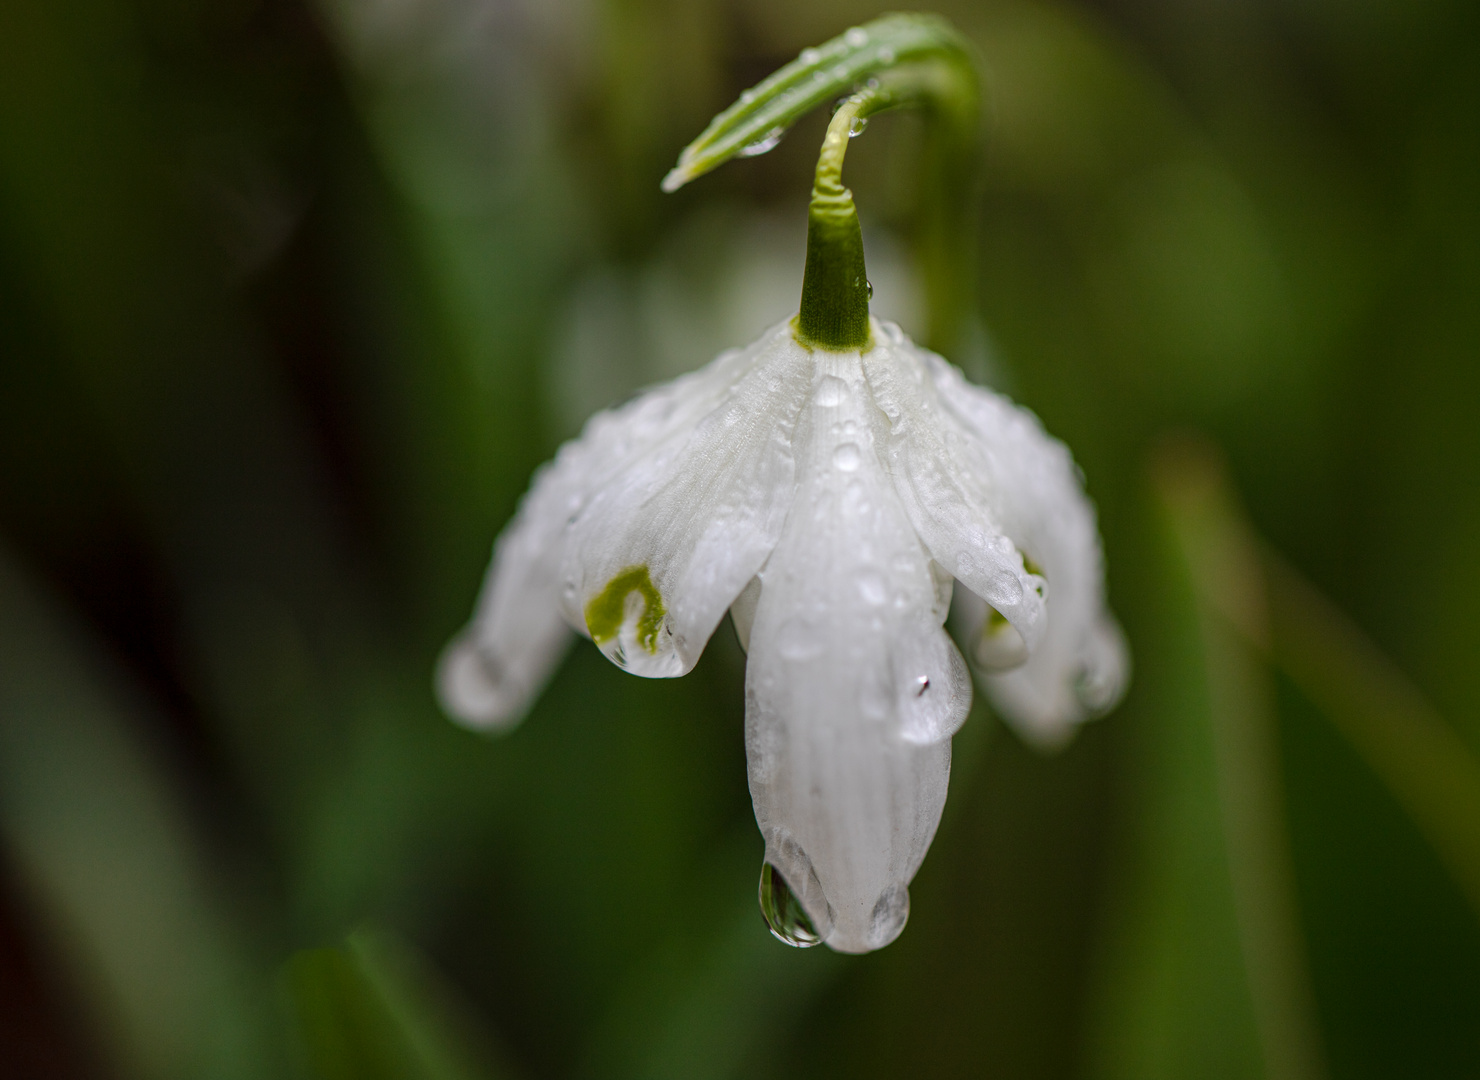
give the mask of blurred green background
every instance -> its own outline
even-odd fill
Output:
[[[988,104],[975,330],[956,361],[1035,410],[1074,450],[1100,511],[1112,602],[1133,647],[1136,677],[1124,705],[1053,757],[1030,752],[979,703],[957,742],[951,797],[899,942],[865,958],[785,949],[765,932],[754,896],[762,849],[745,786],[741,653],[727,624],[686,679],[636,680],[579,644],[523,726],[498,740],[465,733],[440,716],[430,690],[436,652],[468,615],[493,539],[537,465],[595,409],[743,343],[796,306],[810,175],[825,117],[803,121],[777,149],[663,197],[657,182],[713,113],[796,53],[883,9],[822,0],[4,0],[0,14],[0,1074],[16,1078],[501,1077],[1480,1077],[1480,942],[1469,787],[1480,728],[1480,7],[1458,0],[1013,0],[935,5],[979,45]],[[1276,581],[1272,653],[1218,614],[1201,568],[1251,528],[1375,642],[1324,688],[1278,660],[1324,638],[1281,630]],[[881,313],[920,333],[921,279],[912,262],[919,119],[881,117],[848,155]],[[1338,699],[1384,712],[1369,675],[1428,718],[1437,750],[1411,769],[1343,726]],[[1219,579],[1234,606],[1263,595],[1259,572]],[[1451,765],[1457,798],[1423,816]]]

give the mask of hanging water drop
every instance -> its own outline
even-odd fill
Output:
[[[849,133],[849,138],[855,138],[862,134],[868,125],[868,119],[864,117],[855,117],[850,124]]]
[[[778,126],[771,129],[759,138],[741,148],[736,155],[740,157],[752,157],[764,154],[775,148],[786,134],[786,127]]]
[[[763,864],[759,886],[759,899],[762,912],[773,935],[783,943],[800,948],[809,948],[822,943],[808,915],[792,892],[783,875],[768,862]]]
[[[874,288],[870,281],[865,281],[865,285],[867,292],[868,299],[872,300],[874,293]]]

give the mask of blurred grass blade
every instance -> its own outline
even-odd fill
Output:
[[[202,848],[186,824],[185,810],[136,723],[148,707],[119,676],[106,656],[24,576],[0,545],[0,838],[29,898],[39,910],[54,962],[67,973],[99,1029],[119,1074],[162,1080],[193,1077],[247,1078],[275,1076],[267,1047],[266,982],[245,962],[243,942],[227,921]]]
[[[1286,830],[1279,766],[1274,687],[1262,644],[1268,637],[1265,589],[1257,545],[1225,483],[1219,458],[1202,442],[1180,441],[1167,445],[1154,465],[1156,491],[1193,584],[1216,766],[1218,796],[1243,955],[1267,1076],[1276,1080],[1314,1080],[1325,1072],[1295,899],[1293,862]]]
[[[1338,609],[1274,552],[1264,551],[1264,567],[1269,580],[1271,642],[1274,661],[1347,738],[1409,814],[1480,915],[1480,765],[1459,734],[1439,716],[1401,671]]]
[[[303,1063],[314,1080],[497,1080],[511,1075],[487,1038],[478,1030],[470,1010],[461,1004],[424,958],[386,931],[361,929],[350,935],[344,947],[304,950],[289,962],[288,975]]]
[[[849,30],[818,47],[805,49],[796,59],[744,93],[733,105],[715,117],[705,131],[682,151],[677,164],[662,182],[663,190],[671,192],[736,156],[751,156],[773,148],[791,125],[818,105],[852,93],[869,75],[906,65],[930,64],[937,69],[931,100],[946,108],[953,103],[974,123],[975,77],[968,44],[945,20],[933,15],[893,14]]]
[[[748,828],[714,847],[708,867],[691,882],[680,907],[707,913],[701,921],[678,920],[670,926],[612,994],[606,1015],[596,1027],[581,1074],[606,1080],[736,1080],[762,1074],[761,1065],[778,1045],[793,1037],[810,1008],[845,973],[846,959],[825,949],[800,950],[781,947],[768,932],[750,883],[757,873],[757,845]]]

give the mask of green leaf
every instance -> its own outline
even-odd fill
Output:
[[[1315,1080],[1326,1073],[1294,894],[1294,876],[1281,791],[1272,676],[1260,646],[1265,632],[1264,587],[1254,541],[1224,485],[1214,456],[1199,443],[1170,445],[1157,461],[1154,489],[1167,538],[1165,636],[1141,649],[1143,681],[1150,680],[1152,700],[1141,758],[1139,832],[1099,1007],[1095,1076],[1144,1079],[1187,1075]]]
[[[496,1080],[510,1075],[485,1035],[479,1032],[468,1009],[460,1004],[424,958],[386,931],[361,929],[351,934],[343,947],[299,951],[288,964],[288,979],[298,1040],[305,1071],[316,1080]]]

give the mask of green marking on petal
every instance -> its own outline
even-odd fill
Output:
[[[987,610],[987,617],[983,627],[983,636],[990,636],[1009,624],[1007,618],[994,607],[989,606]]]
[[[643,598],[644,610],[637,624],[637,643],[650,654],[657,654],[658,637],[666,612],[660,593],[652,582],[648,567],[644,565],[634,565],[619,572],[598,595],[589,601],[584,612],[587,626],[594,641],[601,644],[617,635],[625,619],[628,595],[636,592]]]
[[[1024,568],[1028,574],[1044,577],[1046,576],[1040,566],[1025,552],[1022,553]]]

